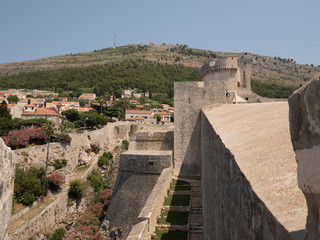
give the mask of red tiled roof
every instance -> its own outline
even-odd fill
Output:
[[[23,115],[51,115],[62,116],[58,114],[58,113],[51,109],[41,108],[37,109],[35,111],[26,113],[23,113]]]
[[[135,113],[140,114],[138,113],[143,114],[151,114],[151,111],[137,110],[126,110],[126,113],[129,113],[127,114],[131,113]]]
[[[170,113],[164,112],[159,112],[156,114],[161,115],[170,115]]]
[[[26,104],[28,105],[24,105],[24,107],[37,107],[33,104]]]

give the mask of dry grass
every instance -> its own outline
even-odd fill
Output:
[[[34,207],[29,210],[28,212],[11,222],[9,229],[9,234],[10,236],[14,234],[16,230],[23,226],[28,222],[34,218],[36,216],[44,209],[53,202],[55,198],[51,197],[45,197],[45,201],[44,203],[40,202]]]

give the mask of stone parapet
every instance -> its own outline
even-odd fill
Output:
[[[8,148],[0,137],[0,217],[0,239],[8,239],[8,233],[9,225],[11,220],[12,200],[13,196],[14,184],[15,169],[14,154],[9,147]]]
[[[296,159],[298,166],[298,183],[299,187],[303,192],[307,201],[308,209],[307,226],[306,224],[307,235],[306,240],[320,239],[320,221],[319,217],[320,199],[320,135],[320,73],[312,79],[312,80],[292,94],[289,99],[290,114],[289,114],[291,138],[292,144],[296,154]]]

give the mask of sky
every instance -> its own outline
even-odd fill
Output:
[[[113,46],[114,34],[116,32],[116,46],[121,46],[129,44],[146,44],[150,42],[158,44],[185,44],[193,48],[216,51],[235,52],[248,52],[268,56],[294,59],[298,63],[320,65],[320,43],[319,18],[320,0],[268,0],[262,1],[254,0],[164,0],[55,0],[0,0],[0,63],[16,62],[74,53],[86,52]]]

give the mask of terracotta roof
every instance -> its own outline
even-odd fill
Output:
[[[156,114],[161,115],[170,115],[170,113],[164,112],[159,112]]]
[[[35,111],[26,113],[23,113],[23,115],[51,115],[62,116],[58,114],[58,113],[51,109],[41,108],[37,109]]]
[[[137,110],[126,110],[126,113],[130,114],[128,113],[146,114],[151,114],[151,111]]]
[[[24,107],[37,107],[33,104],[26,104],[28,105],[24,105]]]

